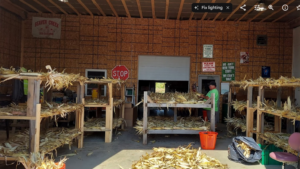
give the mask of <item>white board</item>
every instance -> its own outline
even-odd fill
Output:
[[[140,55],[138,59],[138,80],[153,80],[174,81],[189,81],[190,77],[190,57],[184,56],[186,57],[164,56],[142,55]]]

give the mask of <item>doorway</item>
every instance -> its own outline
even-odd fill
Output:
[[[209,86],[208,84],[212,81],[214,81],[215,82],[217,86],[216,87],[219,92],[220,95],[220,76],[218,75],[199,75],[198,78],[198,92],[206,95],[207,94],[209,90]]]

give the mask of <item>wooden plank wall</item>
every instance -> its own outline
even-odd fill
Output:
[[[21,18],[9,12],[2,8],[0,8],[0,66],[8,68],[11,66],[17,67],[20,66],[21,42]],[[10,90],[11,82],[7,82],[0,84],[0,94],[5,94]]]
[[[62,35],[60,40],[48,39],[38,39],[32,37],[31,32],[32,16],[54,17],[52,15],[44,14],[29,14],[28,20],[26,20],[24,59],[24,66],[36,70],[45,69],[45,65],[49,64],[53,67],[63,71],[65,67],[67,72],[78,73],[84,75],[85,69],[89,68],[102,69],[107,69],[108,77],[111,77],[111,69],[118,65],[125,65],[130,71],[130,77],[127,82],[127,86],[137,85],[137,81],[138,55],[158,55],[181,56],[191,56],[191,84],[197,83],[197,74],[213,74],[221,76],[222,70],[222,62],[236,62],[236,80],[243,79],[247,74],[247,79],[254,79],[261,76],[261,66],[271,66],[271,77],[278,78],[281,76],[291,76],[292,50],[292,29],[289,28],[288,24],[280,23],[213,22],[209,21],[189,21],[169,20],[146,18],[123,18],[94,16],[93,18],[89,16],[76,16],[54,15],[62,19]],[[203,73],[201,69],[201,63],[205,61],[216,61],[216,72],[212,73]],[[204,59],[202,55],[203,49],[203,44],[214,44],[214,59]],[[256,46],[256,35],[268,35],[268,46]],[[239,55],[240,51],[248,51],[250,54],[250,63],[246,64],[240,64]]]

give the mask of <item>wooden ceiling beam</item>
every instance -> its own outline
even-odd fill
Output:
[[[26,13],[28,13],[24,10],[20,10],[20,8],[12,3],[8,1],[0,0],[0,6],[15,14],[19,16],[23,19],[26,19]]]
[[[121,0],[126,12],[128,18],[131,18],[131,16],[127,7],[125,0]]]
[[[92,16],[95,16],[93,14],[89,9],[81,0],[77,0],[80,5]]]
[[[190,16],[189,20],[192,20],[194,15],[194,12],[192,12]],[[200,3],[200,0],[196,0],[196,3]]]
[[[111,9],[116,17],[119,17],[116,11],[110,1],[111,0],[106,0]]]
[[[155,18],[156,18],[155,11],[155,5],[154,0],[151,0],[152,12],[152,17]]]
[[[207,15],[208,12],[205,12],[204,15],[203,15],[201,20],[203,21]],[[212,3],[215,3],[216,0],[212,0],[211,4]]]
[[[55,13],[42,3],[38,0],[34,0],[35,2],[44,8],[48,11],[52,13],[52,14],[56,14]]]
[[[107,16],[106,15],[102,9],[95,0],[92,0],[93,3],[97,8],[103,16]]]
[[[242,5],[246,3],[247,0],[243,0],[237,7],[225,20],[225,22],[229,20],[234,13],[236,13],[237,9],[238,11]]]
[[[238,22],[251,12],[254,10],[255,6],[255,5],[259,4],[257,2],[253,7],[246,12],[243,16],[239,18],[236,22]]]
[[[184,0],[181,0],[181,1],[178,14],[177,16],[177,20],[179,20],[181,15],[184,2]]]
[[[260,21],[261,22],[263,22],[272,16],[281,11],[282,11],[282,8],[279,9],[268,16]],[[291,0],[287,3],[285,4],[288,5],[294,2],[296,0]]]
[[[247,21],[248,22],[250,22],[255,19],[263,13],[266,11],[262,11],[260,12],[252,18]],[[276,4],[279,0],[277,0],[273,1],[270,5],[272,5],[272,6]]]
[[[57,7],[55,8],[57,8],[66,15],[68,15],[68,13],[64,10],[57,4],[52,1],[54,0],[48,0],[49,2],[55,6]]]
[[[140,18],[143,18],[142,9],[141,8],[140,1],[138,0],[136,0],[139,12],[140,16]]]
[[[282,15],[276,19],[271,22],[275,22],[279,20],[293,12],[296,11],[296,8],[295,8],[291,10]]]
[[[21,7],[13,3],[9,0],[4,0],[8,2],[6,3],[8,3],[13,6],[19,9],[20,10],[25,12],[28,13],[28,11]]]
[[[168,19],[168,12],[169,4],[169,0],[166,0],[166,6],[165,15],[165,19]]]
[[[66,4],[79,16],[82,15],[74,8],[73,4],[72,6],[69,2],[63,2]]]
[[[20,0],[20,2],[24,3],[26,5],[40,14],[42,13],[42,12],[30,4],[24,1],[25,0]]]
[[[212,21],[214,22],[219,16],[222,12],[219,12]],[[227,0],[226,4],[227,3],[230,3],[231,1],[232,0]]]

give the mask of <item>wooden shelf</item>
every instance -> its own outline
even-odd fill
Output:
[[[289,116],[283,115],[276,113],[275,113],[268,111],[264,110],[260,110],[261,112],[274,115],[275,116],[282,117],[293,120],[296,119],[298,121],[300,121],[300,118],[297,118]]]
[[[88,129],[84,128],[84,131],[87,132],[99,132],[112,131],[109,129]]]
[[[167,107],[171,108],[169,107],[186,108],[211,108],[211,104],[169,104],[161,103],[163,104],[155,103],[149,103],[148,102],[147,107]]]
[[[0,119],[6,119],[21,120],[36,120],[36,117],[32,116],[0,116]]]
[[[147,134],[199,134],[199,132],[204,131],[206,130],[147,130]]]
[[[110,105],[106,104],[85,104],[84,107],[92,107],[90,108],[96,107],[94,108],[99,107],[106,107]]]

